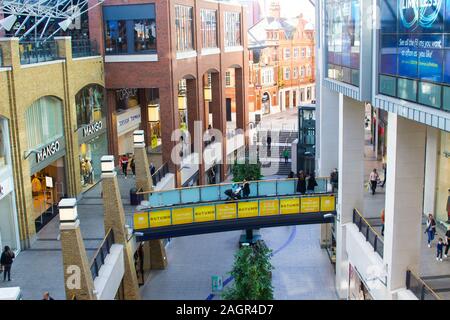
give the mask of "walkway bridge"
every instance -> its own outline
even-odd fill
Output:
[[[297,179],[264,180],[250,182],[250,197],[237,200],[229,200],[224,191],[231,188],[232,183],[201,186],[146,193],[147,202],[143,202],[134,215],[133,221],[135,233],[138,241],[166,238],[199,234],[248,229],[305,224],[332,223],[336,212],[336,195],[332,193],[329,178],[317,178],[317,185],[313,193],[302,195],[296,192],[297,186]]]

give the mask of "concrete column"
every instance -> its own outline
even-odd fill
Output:
[[[424,184],[424,203],[423,214],[426,215],[429,213],[435,213],[435,204],[437,185],[437,171],[439,148],[439,144],[440,136],[438,128],[427,127],[426,150],[426,160]]]
[[[419,274],[422,229],[421,224],[423,209],[423,193],[426,134],[426,126],[399,116],[393,113],[388,114],[388,124],[389,140],[387,148],[388,157],[387,166],[389,175],[386,184],[384,252],[384,262],[387,266],[388,277],[387,281],[388,289],[392,291],[405,287],[405,278],[407,269],[410,268]]]
[[[124,245],[124,257],[125,271],[123,280],[124,292],[124,300],[140,300],[140,295],[133,254],[130,243],[128,240],[128,233],[125,227],[125,216],[121,197],[117,179],[117,173],[112,169],[104,169],[104,163],[114,163],[114,156],[104,156],[102,159],[102,183],[104,210],[104,219],[105,235],[111,228],[113,231],[115,243]]]
[[[339,94],[339,176],[338,195],[336,237],[337,248],[336,249],[336,286],[339,297],[344,299],[348,297],[349,265],[348,256],[346,250],[346,245],[345,224],[352,223],[352,214],[354,208],[363,208],[364,176],[364,104],[355,100]]]
[[[145,143],[143,143],[143,134],[144,134],[142,130],[135,130],[134,133],[134,152],[135,156],[136,176],[136,187],[138,190],[141,189],[145,192],[153,191],[151,175],[149,168],[147,155]],[[151,250],[151,255],[149,255],[151,267],[153,269],[165,269],[167,265],[167,257],[164,245],[162,244],[162,240],[150,240],[150,248],[155,248]]]
[[[77,216],[76,199],[61,199],[59,206],[61,219],[60,228],[61,243],[64,275],[64,284],[67,300],[71,300],[75,297],[78,300],[97,300],[96,294],[94,294],[94,284],[84,244],[80,230],[80,223]]]
[[[220,73],[211,73],[212,93],[212,101],[210,105],[213,115],[213,128],[221,131],[222,135],[222,162],[220,175],[221,181],[225,180],[227,170],[226,155],[227,155],[226,150],[226,115],[225,96],[224,98],[225,90],[224,80]],[[215,137],[217,142],[219,137]],[[225,71],[221,74],[225,75]]]

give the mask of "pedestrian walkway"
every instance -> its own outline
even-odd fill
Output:
[[[65,300],[64,279],[62,264],[61,242],[59,240],[59,216],[57,216],[44,227],[36,236],[36,240],[30,248],[19,253],[13,264],[11,274],[13,281],[9,282],[3,282],[2,276],[0,279],[0,288],[17,286],[21,287],[24,300],[34,299],[41,299],[43,292],[49,291],[52,297],[58,300]],[[87,253],[88,259],[91,259],[104,237],[103,212],[103,207],[101,195],[101,182],[84,194],[82,199],[78,202],[78,212],[80,223],[80,227]],[[129,189],[134,186],[134,178],[130,176],[126,179],[121,175],[118,175],[119,185],[127,221],[131,222],[134,209],[129,203]]]

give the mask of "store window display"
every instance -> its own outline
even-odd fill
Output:
[[[79,91],[76,96],[77,116],[77,127],[79,128],[85,125],[98,121],[102,120],[104,113],[105,109],[104,102],[104,88],[98,85],[88,85]]]
[[[450,224],[450,165],[450,133],[445,132],[441,132],[440,143],[440,150],[438,158],[437,179],[437,183],[435,203],[435,217],[440,221]]]

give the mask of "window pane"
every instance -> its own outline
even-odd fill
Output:
[[[126,25],[126,20],[109,20],[105,22],[105,49],[106,53],[114,54],[121,53],[127,53],[127,48]]]
[[[176,35],[177,39],[177,51],[189,51],[194,49],[193,42],[193,11],[192,7],[183,6],[179,5],[175,5],[175,10]]]
[[[399,98],[408,100],[412,101],[416,101],[417,87],[417,82],[413,80],[405,79],[398,79],[398,96]]]
[[[144,20],[134,20],[134,48],[136,52],[143,51],[156,51],[156,25],[155,20],[146,19]]]
[[[444,86],[443,87],[443,109],[446,111],[450,111],[450,87]]]
[[[441,86],[439,85],[433,85],[435,84],[421,82],[420,84],[419,82],[419,103],[427,105],[436,108],[440,108],[441,102]]]
[[[387,95],[396,97],[396,78],[387,76],[380,75],[380,78],[379,93]]]
[[[241,36],[240,17],[240,13],[236,12],[225,12],[225,47],[240,46],[241,44]]]
[[[216,10],[201,9],[201,22],[202,44],[202,48],[217,48],[217,31],[216,14]]]

